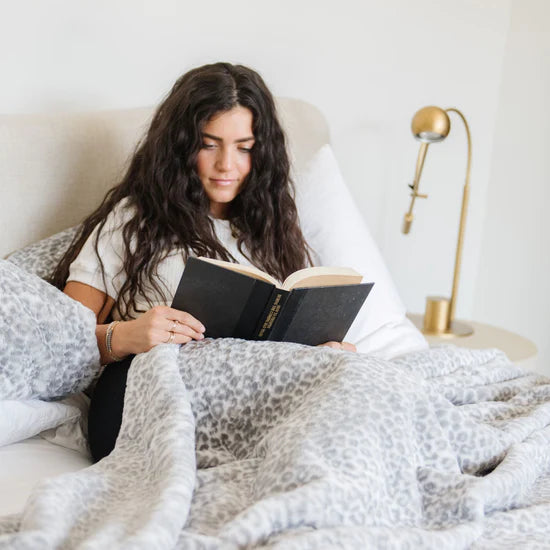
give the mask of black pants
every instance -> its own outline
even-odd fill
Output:
[[[121,425],[124,399],[128,370],[135,355],[131,355],[122,361],[108,364],[104,369],[97,383],[91,399],[88,420],[88,438],[93,461],[97,462],[109,454],[113,450]]]

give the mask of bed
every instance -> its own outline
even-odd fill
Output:
[[[112,455],[92,466],[86,443],[87,388],[100,370],[93,334],[93,315],[42,281],[70,237],[71,230],[117,180],[129,155],[152,113],[150,109],[64,115],[0,116],[1,226],[0,263],[1,320],[0,331],[0,547],[17,548],[366,548],[436,548],[547,547],[550,534],[550,386],[545,378],[510,362],[500,350],[468,350],[448,346],[431,348],[410,322],[381,256],[347,190],[330,147],[328,127],[317,108],[297,99],[279,98],[278,105],[289,140],[301,224],[319,262],[353,266],[376,285],[347,338],[357,344],[358,354],[286,344],[219,339],[181,347],[164,345],[138,357],[132,366],[122,430]]]

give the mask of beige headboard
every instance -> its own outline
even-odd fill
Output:
[[[17,249],[78,223],[97,205],[107,190],[115,184],[122,174],[125,164],[135,145],[146,129],[152,112],[150,108],[95,112],[79,114],[31,115],[0,115],[0,258]],[[299,173],[316,150],[329,141],[329,132],[325,119],[317,108],[303,101],[289,98],[278,98],[278,108],[288,137],[295,173]]]

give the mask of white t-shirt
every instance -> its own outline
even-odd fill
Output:
[[[83,283],[102,291],[115,300],[118,298],[122,286],[125,280],[125,275],[122,269],[124,248],[121,229],[125,222],[129,220],[133,214],[133,209],[127,206],[127,200],[122,200],[108,217],[98,242],[98,250],[104,265],[105,277],[105,283],[102,276],[100,264],[94,249],[94,242],[97,231],[97,227],[92,233],[71,265],[67,281],[74,281]],[[137,294],[136,299],[136,310],[146,310],[155,305],[170,305],[173,296],[179,283],[185,265],[182,250],[173,250],[157,267],[158,277],[169,301],[162,301],[151,289],[146,295],[150,296],[151,305],[143,294]],[[238,250],[237,241],[232,235],[229,220],[213,219],[216,235],[219,240],[237,262],[246,265],[251,265],[249,260]],[[112,312],[113,319],[120,320],[121,316],[116,306]],[[131,310],[127,317],[137,317],[136,311]]]

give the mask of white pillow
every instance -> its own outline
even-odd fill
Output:
[[[50,402],[34,399],[30,400],[0,400],[0,446],[7,445],[33,436],[45,430],[54,428],[70,420],[74,420],[81,416],[80,410],[76,407],[62,403]]]
[[[79,411],[78,416],[69,419],[56,427],[43,431],[39,434],[43,439],[60,446],[77,451],[82,455],[89,458],[90,454],[87,439],[87,423],[90,399],[84,392],[81,392],[64,398],[61,402],[68,406]]]
[[[364,276],[364,282],[375,282],[374,286],[361,311],[346,336],[346,340],[355,344],[360,352],[372,354],[385,358],[391,358],[407,352],[427,348],[428,344],[422,334],[406,317],[406,311],[379,250],[354,202],[341,174],[331,147],[327,144],[320,148],[300,175],[296,175],[296,199],[302,230],[307,241],[315,252],[314,260],[316,265],[352,267]]]

